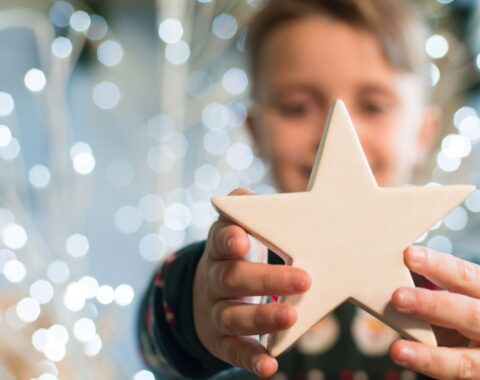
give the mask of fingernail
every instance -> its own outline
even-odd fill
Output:
[[[276,310],[275,310],[272,317],[273,317],[274,322],[277,324],[283,324],[285,321],[286,311],[285,307],[281,307]]]
[[[399,364],[406,364],[414,359],[415,354],[415,350],[411,347],[407,345],[403,345],[405,346],[402,346],[395,361]]]
[[[425,258],[425,253],[423,249],[419,247],[413,246],[409,248],[409,258],[412,264],[420,264]]]
[[[397,308],[401,310],[409,310],[413,308],[415,304],[416,300],[416,297],[415,292],[409,289],[401,289],[397,294],[396,300]]]
[[[304,290],[308,287],[309,281],[307,277],[304,273],[294,273],[291,277],[290,281],[291,281],[292,286],[297,290]]]
[[[257,374],[260,375],[262,374],[262,365],[261,360],[257,360],[254,364],[254,369]]]
[[[233,251],[234,249],[235,242],[235,238],[232,237],[228,239],[227,244],[229,251]]]

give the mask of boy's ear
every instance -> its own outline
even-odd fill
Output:
[[[428,155],[434,146],[440,133],[440,129],[441,111],[439,107],[434,105],[430,105],[425,108],[421,127],[418,134],[417,141],[418,148],[417,151],[416,164],[421,165],[425,160]]]

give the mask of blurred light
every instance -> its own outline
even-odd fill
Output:
[[[185,205],[181,203],[173,203],[165,208],[164,221],[165,225],[172,230],[175,231],[185,230],[191,222],[191,216],[189,208]]]
[[[0,157],[8,161],[13,160],[18,157],[18,156],[20,152],[20,145],[18,141],[15,137],[11,137],[10,143],[8,145],[4,147],[0,147]]]
[[[64,295],[63,301],[66,308],[71,311],[76,312],[82,310],[85,305],[86,300],[84,292],[82,286],[78,282],[74,282],[69,284],[66,291]]]
[[[204,136],[203,143],[204,147],[209,154],[216,155],[221,155],[225,153],[230,145],[230,140],[228,134],[220,130],[209,130]]]
[[[438,67],[438,66],[433,63],[432,63],[429,65],[430,69],[430,74],[431,86],[433,87],[437,85],[440,79],[441,75],[440,71]]]
[[[227,154],[226,160],[228,165],[233,168],[237,170],[245,170],[250,166],[253,161],[254,157],[250,147],[246,144],[242,143],[235,143],[228,149]]]
[[[158,141],[161,141],[164,137],[172,132],[174,132],[175,128],[174,122],[172,118],[166,115],[162,114],[156,114],[150,118],[147,122],[147,131],[149,136]]]
[[[165,239],[161,236],[157,234],[151,233],[143,237],[140,241],[139,246],[139,250],[141,255],[145,260],[153,262],[158,261],[162,259],[166,253],[167,245]]]
[[[34,282],[30,287],[29,291],[29,295],[40,304],[45,304],[49,303],[52,299],[54,294],[54,290],[52,286],[47,280],[39,279]]]
[[[464,136],[468,137],[471,141],[475,141],[479,139],[480,139],[480,119],[476,116],[470,115],[472,116],[467,116],[463,118],[458,128],[458,129],[462,136]]]
[[[52,54],[58,58],[66,58],[70,56],[72,52],[73,48],[71,41],[67,38],[62,36],[54,39],[51,46],[51,50]]]
[[[73,234],[67,238],[65,247],[67,252],[73,257],[81,257],[87,254],[89,247],[89,241],[84,235],[80,234]]]
[[[39,305],[37,301],[31,298],[24,298],[20,300],[16,306],[16,311],[18,316],[23,322],[28,323],[32,322],[38,319],[41,310]]]
[[[212,24],[212,30],[215,35],[219,38],[224,40],[229,39],[233,37],[237,31],[238,25],[235,17],[227,13],[223,13],[215,17]]]
[[[72,160],[74,170],[78,173],[84,175],[91,173],[94,170],[96,163],[89,144],[82,142],[77,142],[71,147],[70,152],[70,156]]]
[[[441,151],[437,156],[437,164],[440,169],[446,172],[451,172],[456,171],[459,167],[461,163],[461,159],[459,158],[451,158],[447,156]]]
[[[16,260],[16,256],[14,252],[10,250],[6,249],[0,249],[0,273],[3,273],[4,267],[4,265],[8,262],[12,260]]]
[[[81,287],[82,287],[83,291],[83,293],[86,299],[91,299],[96,297],[96,294],[98,290],[99,285],[97,280],[94,278],[90,276],[83,276],[78,282]]]
[[[248,167],[245,173],[248,177],[249,181],[251,184],[260,182],[264,176],[266,171],[263,163],[260,159],[256,158],[254,158],[251,165]]]
[[[63,345],[67,344],[69,340],[69,334],[65,326],[58,324],[54,324],[47,330],[46,335],[47,341],[54,341],[58,342]]]
[[[158,30],[158,35],[165,43],[170,44],[178,42],[181,38],[183,34],[183,28],[181,23],[177,19],[173,18],[167,18],[160,23]]]
[[[176,159],[183,157],[186,153],[188,149],[188,141],[183,133],[175,132],[171,132],[162,138],[162,144],[161,148],[163,151],[167,151]]]
[[[45,360],[38,361],[36,365],[36,369],[45,374],[51,374],[57,376],[59,372],[57,366],[53,363],[52,362],[45,359]],[[58,380],[55,376],[54,380]]]
[[[223,86],[226,91],[234,95],[237,95],[242,93],[247,89],[249,81],[247,75],[244,70],[237,68],[232,68],[224,73],[222,81]]]
[[[147,221],[152,222],[158,221],[162,219],[165,206],[163,199],[159,196],[154,194],[147,194],[140,200],[138,208],[142,217]]]
[[[79,10],[80,11],[76,11],[71,15],[70,20],[70,24],[71,28],[77,32],[86,32],[90,26],[91,22],[90,16],[85,11]]]
[[[84,351],[85,355],[90,356],[90,357],[95,356],[100,352],[102,347],[102,343],[101,339],[99,335],[95,335],[93,339],[86,343],[85,342]]]
[[[459,129],[461,124],[466,117],[472,116],[476,118],[478,116],[474,108],[466,106],[462,107],[456,111],[453,118],[454,124],[457,129]]]
[[[49,17],[51,21],[55,26],[60,27],[65,27],[69,25],[69,21],[72,14],[73,14],[74,10],[73,6],[69,3],[65,1],[57,1],[50,9],[49,13]]]
[[[91,40],[96,41],[100,40],[106,36],[108,30],[108,26],[106,21],[102,16],[96,15],[90,15],[91,23],[89,30],[88,28],[87,37]]]
[[[49,169],[46,166],[42,165],[34,165],[29,171],[28,175],[29,181],[31,185],[37,188],[42,188],[46,187],[50,183],[51,177]]]
[[[24,79],[24,83],[27,88],[28,89],[33,92],[37,92],[41,91],[45,88],[46,84],[46,79],[45,75],[41,70],[33,68],[28,71],[25,75]]]
[[[10,210],[4,208],[0,208],[0,228],[4,226],[9,223],[13,223],[15,218]]]
[[[113,302],[114,298],[114,290],[111,286],[107,285],[103,285],[98,288],[96,298],[99,303],[106,305],[106,304],[110,304]]]
[[[479,70],[480,70],[480,54],[478,54],[476,58],[476,65]]]
[[[14,109],[14,101],[12,97],[9,93],[4,92],[0,92],[0,116],[8,116]]]
[[[115,159],[108,164],[106,168],[106,175],[107,179],[113,186],[118,187],[124,187],[129,185],[132,181],[134,177],[134,170],[132,165],[127,160],[121,159]]]
[[[35,380],[57,380],[59,379],[55,376],[49,373],[45,373],[41,375]]]
[[[185,241],[186,235],[186,234],[185,230],[173,230],[166,225],[164,224],[160,227],[159,231],[159,235],[164,238],[169,248],[174,249],[181,246],[181,244]]]
[[[58,362],[62,360],[65,356],[66,352],[65,346],[59,342],[57,341],[48,341],[45,346],[44,349],[44,353],[46,357],[50,360],[54,362]]]
[[[5,125],[1,125],[0,123],[0,147],[5,147],[9,145],[12,139],[12,135],[10,129]]]
[[[115,227],[121,232],[126,234],[133,233],[139,229],[142,223],[142,218],[138,208],[129,205],[125,205],[118,209],[115,214],[114,221]]]
[[[192,227],[197,228],[205,228],[210,226],[213,222],[216,216],[214,211],[210,202],[211,201],[200,201],[196,202],[190,206],[190,212],[192,216]]]
[[[40,352],[43,352],[45,346],[47,342],[47,330],[44,328],[40,328],[35,331],[32,335],[32,344],[35,349]]]
[[[165,55],[169,62],[175,65],[179,65],[183,64],[187,62],[190,56],[190,48],[186,41],[180,40],[180,41],[167,45],[165,49]]]
[[[47,268],[47,276],[49,280],[56,284],[60,284],[65,282],[68,278],[70,274],[70,271],[66,263],[62,261],[55,261],[51,263],[50,263]]]
[[[11,260],[4,264],[3,271],[4,275],[7,280],[13,283],[17,283],[22,282],[26,275],[26,269],[24,265],[20,261],[16,260]]]
[[[457,158],[462,158],[467,157],[470,153],[472,148],[471,141],[467,137],[455,134],[449,134],[443,138],[442,143],[442,151],[447,157],[452,159]]]
[[[454,209],[448,214],[444,217],[444,224],[450,229],[454,231],[459,231],[463,229],[464,229],[468,222],[468,215],[464,208],[460,207],[457,207]]]
[[[217,103],[209,103],[203,108],[201,118],[203,125],[209,129],[222,129],[226,127],[229,121],[229,113],[227,107],[221,104]]]
[[[247,115],[247,110],[244,104],[238,101],[232,101],[227,104],[227,109],[229,113],[229,127],[234,128],[242,127],[246,121]]]
[[[453,247],[453,246],[449,238],[446,237],[441,235],[436,235],[429,240],[427,244],[428,248],[442,252],[447,253],[452,253]]]
[[[132,287],[130,285],[126,284],[121,284],[115,288],[114,297],[116,303],[120,306],[126,306],[130,304],[133,300],[134,298],[134,291]]]
[[[95,323],[90,319],[86,318],[82,318],[75,322],[73,329],[74,336],[78,339],[77,340],[84,343],[90,341],[95,337],[96,333],[96,328]]]
[[[122,61],[124,53],[121,45],[116,41],[110,40],[106,40],[100,44],[97,50],[97,57],[100,62],[104,65],[110,67],[116,66]]]
[[[175,162],[174,154],[172,150],[164,149],[163,145],[157,145],[150,149],[147,156],[147,162],[150,168],[156,172],[160,174],[166,173],[171,170]]]
[[[152,372],[145,370],[141,370],[135,374],[133,380],[155,380],[155,377]],[[199,0],[201,2],[206,2],[208,1],[202,0],[203,1]]]
[[[449,4],[453,2],[455,0],[437,0],[438,2],[438,3],[442,4],[446,5],[444,4]]]
[[[426,52],[431,58],[436,59],[443,58],[447,53],[449,49],[449,44],[445,37],[437,34],[432,36],[427,39],[426,44]]]
[[[24,228],[17,224],[13,223],[9,223],[2,228],[1,233],[2,240],[5,245],[9,248],[14,249],[20,249],[24,247],[27,241],[28,237],[26,232]]]
[[[221,178],[219,170],[215,167],[211,165],[203,165],[195,171],[194,178],[195,185],[202,189],[207,190],[214,190],[220,183]]]
[[[114,83],[106,81],[102,81],[94,87],[92,94],[92,98],[94,103],[100,108],[106,110],[112,109],[117,106],[120,100],[121,94],[118,86]]]
[[[211,90],[212,82],[211,78],[209,74],[203,71],[194,71],[190,73],[186,82],[186,93],[194,98],[199,99],[203,98],[209,94]]]
[[[467,208],[468,209],[472,212],[480,212],[480,190],[476,190],[465,200],[465,204]]]

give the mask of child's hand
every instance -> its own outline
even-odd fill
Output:
[[[399,364],[434,378],[449,379],[480,379],[480,266],[457,258],[451,255],[434,251],[423,247],[415,248],[411,247],[405,251],[405,262],[411,270],[424,276],[446,291],[436,291],[418,288],[414,289],[408,288],[397,289],[392,296],[392,302],[399,311],[424,320],[436,326],[435,331],[439,345],[444,347],[433,347],[415,342],[401,340],[395,341],[390,350],[390,354],[393,360]]]
[[[244,368],[262,377],[269,377],[277,371],[277,362],[255,338],[248,336],[277,332],[293,325],[297,318],[294,306],[285,304],[269,304],[259,305],[242,302],[242,297],[265,295],[290,295],[304,292],[310,287],[310,277],[305,271],[289,266],[248,262],[243,258],[249,248],[249,240],[244,229],[220,217],[210,230],[205,252],[199,263],[195,276],[193,294],[194,323],[197,334],[201,342],[213,355],[234,366]],[[238,195],[251,193],[244,189],[238,189],[230,195]]]

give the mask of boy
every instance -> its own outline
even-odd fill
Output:
[[[401,367],[437,378],[480,378],[480,351],[474,348],[480,333],[479,313],[480,279],[478,267],[448,255],[421,248],[410,248],[405,251],[405,262],[410,269],[450,292],[440,292],[424,289],[398,289],[392,296],[393,305],[400,310],[440,327],[437,336],[440,345],[455,348],[433,347],[402,340],[383,325],[346,304],[321,322],[291,350],[275,359],[251,336],[276,332],[291,326],[297,318],[294,306],[275,303],[264,305],[249,304],[243,301],[247,296],[297,294],[308,290],[310,282],[309,274],[297,268],[278,264],[272,254],[271,264],[252,263],[243,259],[250,245],[244,229],[220,218],[211,228],[207,242],[192,245],[171,256],[163,265],[145,298],[140,321],[142,346],[147,360],[153,368],[172,377],[205,378],[220,373],[229,378],[247,378],[268,377],[310,379],[375,379],[422,378]],[[413,168],[423,160],[434,140],[437,124],[436,110],[427,105],[426,77],[427,67],[421,26],[407,2],[392,0],[278,0],[269,2],[250,25],[248,37],[254,106],[248,119],[247,126],[262,158],[270,163],[273,176],[281,192],[304,191],[306,186],[321,136],[328,108],[334,99],[343,99],[348,108],[375,177],[380,186],[397,186],[408,180]],[[231,370],[231,366],[243,368],[250,372]],[[234,195],[248,192],[240,189]]]

